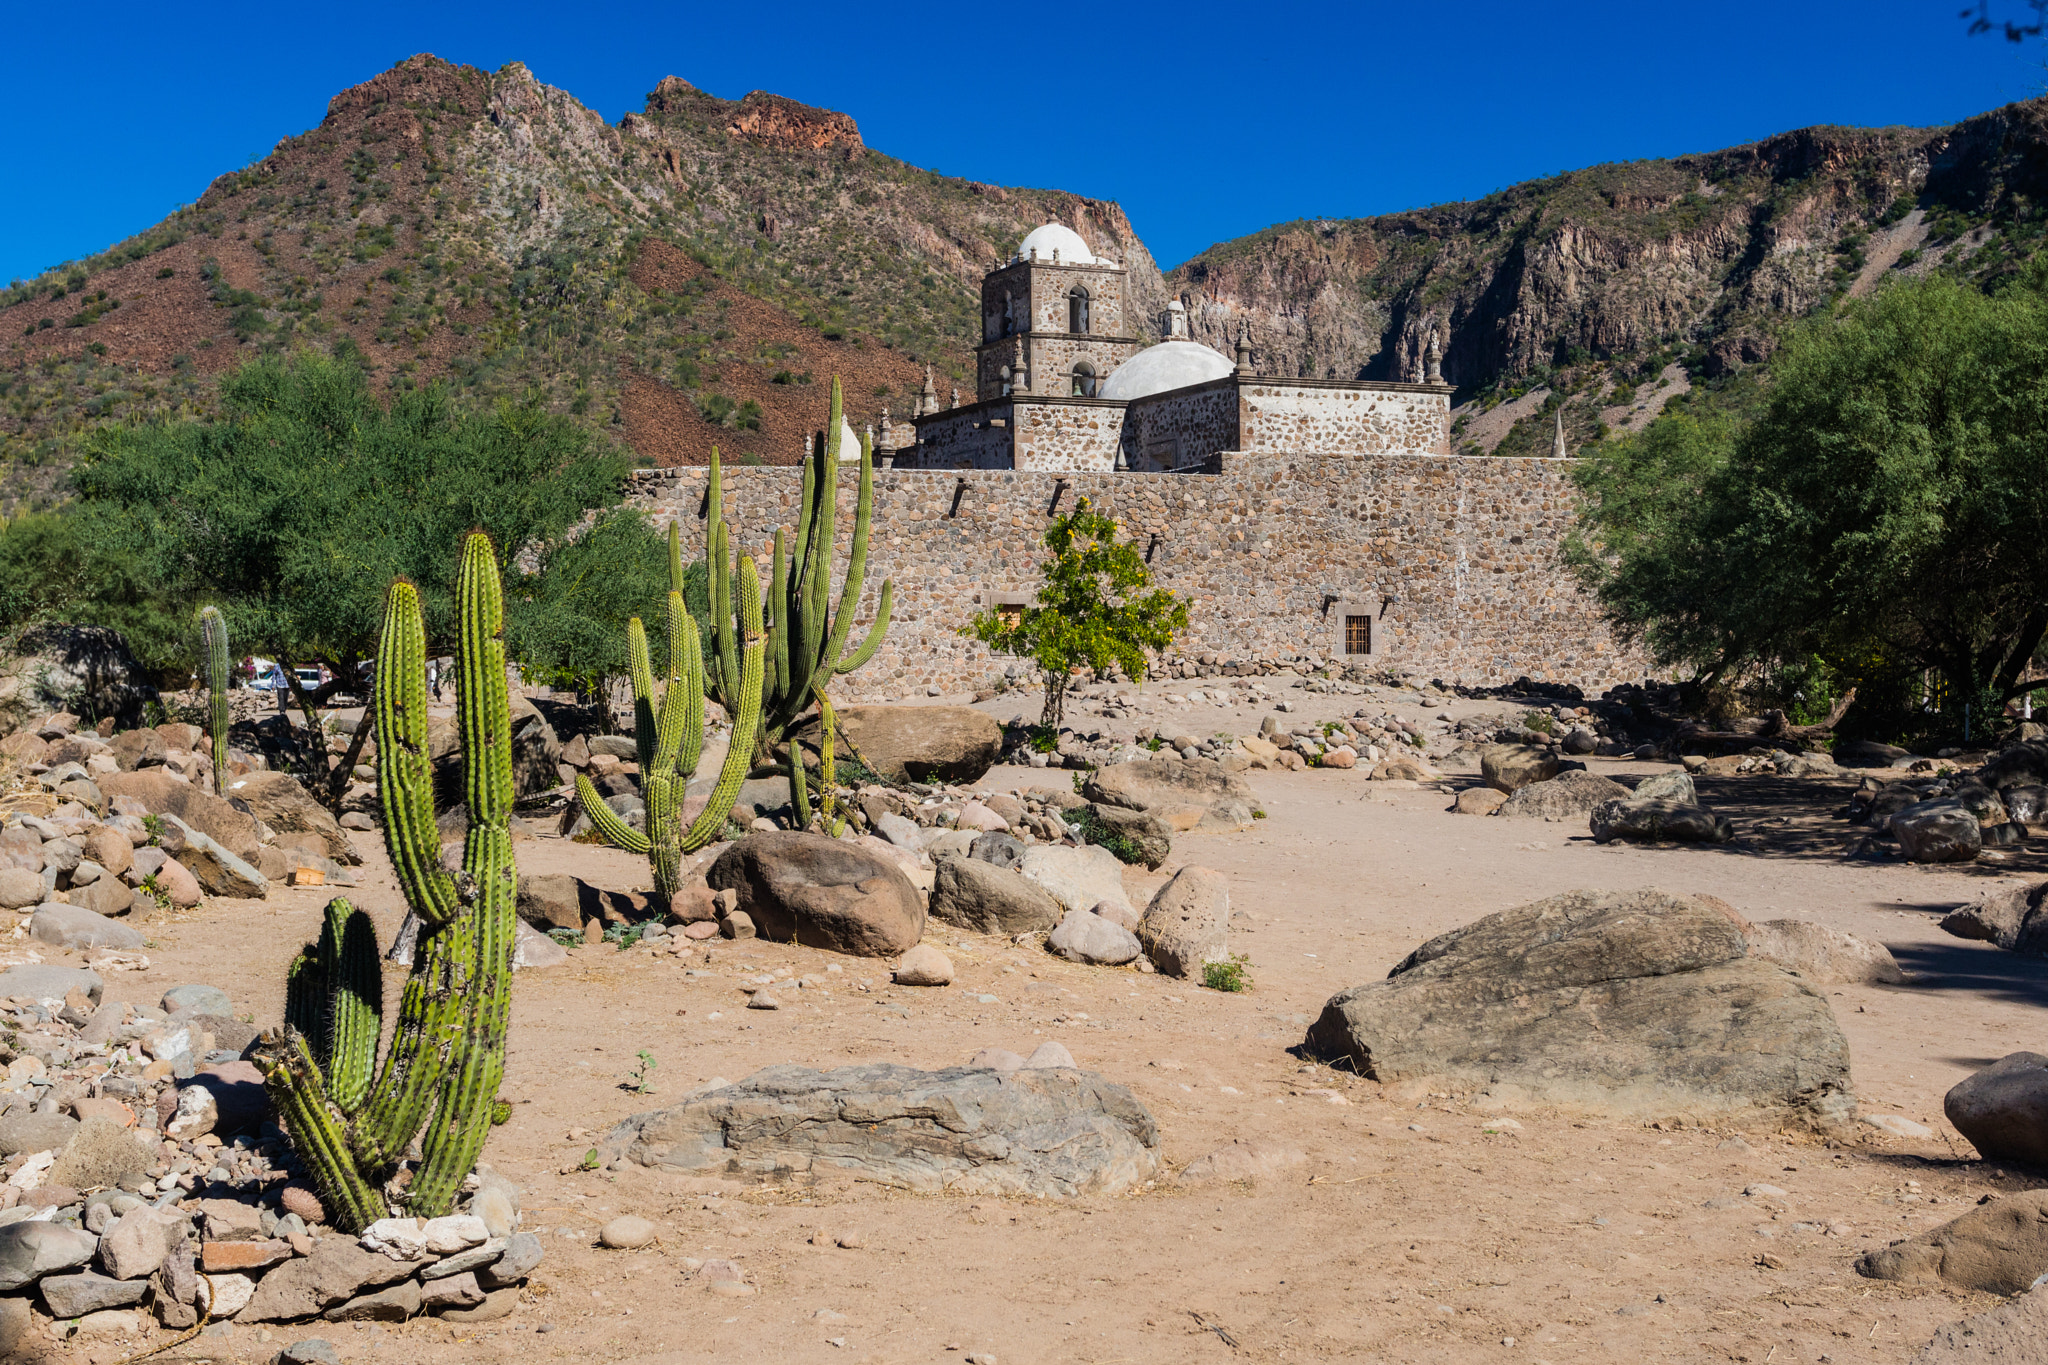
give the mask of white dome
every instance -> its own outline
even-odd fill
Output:
[[[1095,264],[1096,260],[1085,242],[1077,233],[1059,223],[1047,223],[1028,234],[1019,246],[1018,255],[1020,259],[1029,261],[1035,248],[1040,263],[1050,263],[1056,250],[1061,264]]]
[[[1236,370],[1233,362],[1208,346],[1185,340],[1169,340],[1143,350],[1113,371],[1100,389],[1099,396],[1106,399],[1127,401],[1228,376]]]

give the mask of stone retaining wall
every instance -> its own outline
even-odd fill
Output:
[[[849,698],[900,697],[934,684],[951,693],[986,686],[1012,662],[957,634],[989,593],[1035,590],[1045,518],[1083,495],[1109,510],[1147,554],[1159,583],[1189,597],[1193,622],[1180,651],[1236,659],[1328,658],[1334,631],[1325,613],[1331,602],[1365,602],[1376,608],[1373,667],[1418,669],[1426,676],[1481,686],[1528,677],[1595,688],[1642,673],[1641,659],[1622,652],[1560,563],[1558,549],[1575,516],[1569,461],[1306,454],[1248,455],[1225,452],[1217,474],[879,470],[862,622],[871,619],[881,580],[895,580],[894,624],[877,658],[835,686]],[[793,468],[727,468],[726,513],[736,543],[754,550],[765,574],[772,531],[797,517],[801,482]],[[671,468],[636,472],[632,499],[662,525],[680,516],[686,555],[702,555],[704,468]],[[838,563],[843,565],[855,498],[850,479],[842,485]]]

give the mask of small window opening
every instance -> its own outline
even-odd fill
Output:
[[[1088,362],[1084,361],[1076,364],[1072,374],[1071,395],[1077,397],[1095,397],[1097,393],[1097,378],[1093,366]]]
[[[1069,294],[1069,321],[1068,332],[1073,333],[1088,333],[1090,329],[1089,308],[1089,296],[1085,288],[1077,287]]]
[[[1369,655],[1372,651],[1372,618],[1368,615],[1346,615],[1344,623],[1345,654],[1350,655]]]
[[[995,609],[995,614],[1001,627],[1006,630],[1014,630],[1021,626],[1024,607],[1023,603],[998,603]]]

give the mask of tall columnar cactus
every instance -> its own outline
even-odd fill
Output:
[[[882,583],[876,617],[864,641],[850,654],[845,651],[864,584],[873,505],[873,465],[870,439],[862,438],[857,499],[847,567],[835,609],[832,602],[831,571],[834,556],[843,392],[836,376],[832,385],[826,439],[805,458],[800,508],[793,551],[786,548],[783,530],[776,530],[767,606],[769,661],[756,759],[768,763],[834,676],[850,673],[872,658],[886,634],[892,610],[893,583]],[[728,532],[723,520],[721,474],[714,450],[707,496],[706,566],[710,576],[717,662],[712,674],[715,697],[730,710],[739,692],[740,679],[731,603]],[[799,746],[789,742],[788,773],[792,803],[799,827],[808,826],[812,812]]]
[[[290,971],[285,1028],[265,1035],[254,1056],[294,1145],[318,1185],[335,1225],[352,1232],[390,1213],[384,1188],[417,1134],[423,1157],[396,1202],[420,1217],[446,1213],[475,1162],[490,1126],[504,1117],[495,1096],[503,1071],[515,926],[516,880],[508,823],[513,796],[500,578],[489,538],[474,532],[465,544],[456,588],[460,623],[458,716],[470,823],[459,873],[443,867],[433,805],[423,622],[417,589],[401,580],[388,593],[374,688],[380,791],[387,846],[398,882],[421,925],[391,1042],[378,1066],[382,978],[369,917],[339,898],[329,903],[322,937],[304,950]]]
[[[682,855],[703,848],[721,834],[740,787],[752,765],[754,740],[761,713],[765,646],[758,578],[752,561],[743,558],[739,567],[740,628],[744,636],[737,701],[731,712],[733,727],[729,749],[715,786],[698,818],[685,828],[682,807],[703,750],[705,669],[698,627],[684,605],[679,530],[670,525],[671,588],[666,603],[668,670],[657,706],[646,631],[638,616],[627,623],[629,664],[635,703],[636,744],[647,832],[636,831],[619,819],[584,774],[576,778],[580,802],[601,835],[615,847],[648,857],[657,894],[668,899],[680,888]]]
[[[209,605],[199,609],[198,618],[202,649],[202,668],[209,695],[208,725],[215,792],[222,795],[226,788],[228,738],[230,713],[227,693],[230,669],[228,639],[224,620],[217,608]]]

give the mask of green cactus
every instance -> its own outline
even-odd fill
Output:
[[[304,948],[288,974],[285,1028],[264,1036],[253,1055],[297,1152],[313,1176],[336,1227],[354,1232],[391,1212],[384,1188],[418,1135],[422,1158],[397,1200],[410,1214],[431,1217],[448,1212],[501,1108],[496,1093],[504,1069],[517,884],[508,825],[513,796],[500,577],[489,537],[474,532],[465,543],[457,587],[460,628],[458,716],[470,823],[459,874],[443,867],[432,801],[423,625],[417,589],[401,580],[390,589],[374,687],[380,790],[387,846],[398,881],[420,927],[391,1042],[378,1066],[382,979],[372,921],[339,897],[329,904],[320,940]]]
[[[209,696],[208,729],[216,795],[226,791],[228,738],[230,715],[227,693],[230,671],[228,638],[224,620],[217,608],[210,605],[200,609],[198,619],[202,648],[202,667]]]
[[[825,439],[806,458],[793,553],[786,553],[783,531],[776,530],[767,607],[770,662],[755,753],[757,763],[771,764],[775,749],[788,744],[787,777],[799,828],[809,827],[811,807],[801,754],[789,737],[835,676],[848,674],[872,659],[886,634],[892,613],[893,581],[882,583],[876,617],[863,642],[849,654],[845,652],[865,579],[873,503],[872,443],[863,436],[854,526],[836,610],[832,605],[831,572],[835,541],[842,404],[841,382],[834,377]],[[722,515],[722,477],[714,449],[707,495],[706,565],[710,576],[718,667],[710,670],[715,697],[730,710],[738,693],[739,674],[727,563],[729,534]]]
[[[744,645],[730,747],[713,791],[698,818],[685,829],[682,816],[687,787],[698,766],[703,741],[705,665],[698,628],[684,605],[679,529],[671,523],[669,547],[671,586],[666,605],[668,671],[657,707],[646,630],[637,616],[628,622],[629,669],[635,700],[636,747],[646,814],[646,833],[633,830],[610,809],[585,775],[577,775],[578,800],[603,838],[617,848],[648,857],[657,894],[668,900],[681,888],[681,858],[718,838],[752,763],[755,732],[761,713],[765,647],[758,577],[752,561],[742,558],[738,568],[740,614]]]

